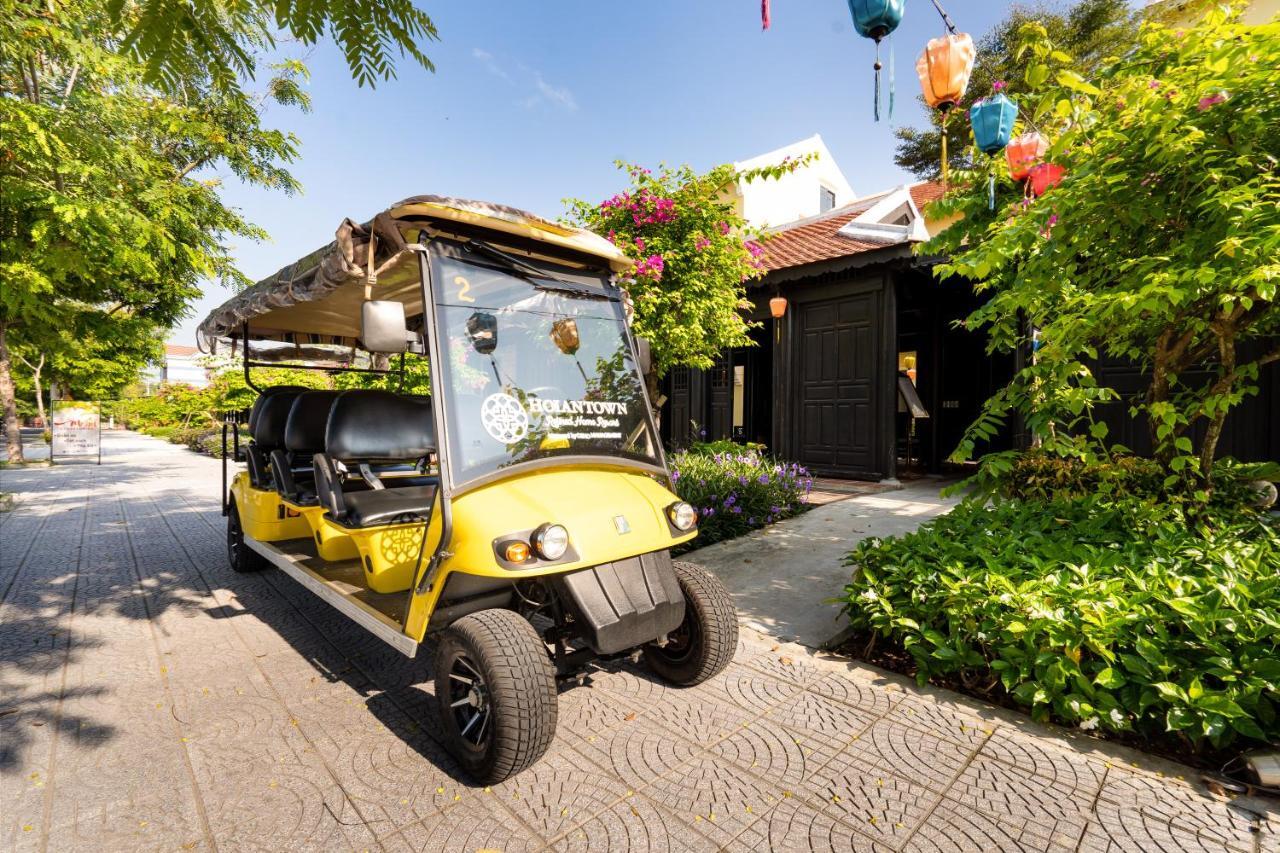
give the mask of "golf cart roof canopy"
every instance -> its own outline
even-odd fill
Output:
[[[625,272],[632,264],[616,246],[591,232],[561,226],[522,210],[487,202],[423,194],[400,201],[362,225],[346,218],[337,230],[335,240],[241,292],[210,313],[196,330],[200,350],[214,354],[222,341],[241,338],[247,325],[251,339],[332,348],[355,347],[360,331],[361,304],[369,299],[401,301],[409,318],[423,313],[415,248],[421,234],[482,242],[513,255],[553,261],[565,266]]]

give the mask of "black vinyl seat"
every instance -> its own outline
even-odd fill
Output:
[[[327,508],[329,517],[341,525],[356,528],[428,519],[438,486],[421,478],[378,477],[374,467],[424,463],[436,449],[432,412],[429,398],[366,390],[341,392],[332,403],[325,430],[325,452],[312,455],[318,502]],[[338,468],[339,463],[349,471],[357,470],[368,490],[354,491],[344,481]]]
[[[282,447],[271,451],[272,474],[277,491],[287,500],[299,506],[311,506],[317,503],[314,479],[313,456],[324,451],[325,432],[331,407],[341,392],[329,390],[316,390],[303,392],[294,398],[286,419]]]
[[[246,451],[246,458],[251,484],[258,489],[273,489],[275,485],[271,472],[270,458],[273,451],[282,447],[287,416],[295,398],[307,390],[300,386],[274,386],[263,390],[255,401],[250,411],[248,426],[252,439]]]

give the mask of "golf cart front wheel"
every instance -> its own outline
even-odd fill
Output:
[[[247,573],[259,571],[265,568],[269,565],[266,559],[246,545],[236,502],[232,501],[227,516],[227,550],[229,563],[232,570],[238,573]]]
[[[489,608],[458,620],[442,633],[435,659],[435,689],[446,745],[472,777],[481,784],[495,784],[531,766],[546,752],[554,736],[557,719],[557,698],[555,671],[544,642],[527,620],[513,611]]]
[[[662,679],[679,686],[692,686],[707,680],[722,671],[734,657],[738,639],[738,621],[732,598],[718,577],[699,565],[678,561],[673,564],[686,603],[684,620],[663,646],[651,645],[645,648],[645,659],[650,669]]]

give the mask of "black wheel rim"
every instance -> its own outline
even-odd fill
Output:
[[[674,664],[682,663],[690,659],[696,652],[700,642],[701,632],[693,605],[686,598],[686,610],[684,618],[678,628],[669,635],[667,645],[660,647],[655,647],[654,651],[667,661]]]
[[[491,731],[492,704],[486,682],[479,668],[464,654],[458,654],[453,658],[448,675],[448,694],[446,700],[460,740],[470,749],[482,750]]]
[[[239,557],[241,546],[241,540],[238,517],[237,511],[233,508],[228,516],[227,535],[227,541],[228,557],[230,562],[233,566],[239,564]]]

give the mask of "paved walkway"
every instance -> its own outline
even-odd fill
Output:
[[[851,570],[842,564],[845,556],[856,542],[873,535],[883,537],[911,531],[925,521],[949,510],[958,500],[940,498],[941,483],[925,479],[902,489],[844,499],[818,506],[804,514],[734,540],[719,543],[691,552],[687,558],[707,566],[728,585],[745,626],[818,649],[840,632],[846,622],[839,617],[839,605],[826,603],[847,584]]]
[[[215,462],[151,439],[109,434],[104,465],[0,472],[0,488],[19,492],[18,508],[0,521],[0,850],[715,850],[828,850],[1275,851],[1280,818],[1256,802],[1227,802],[1180,778],[1190,771],[1041,727],[943,691],[924,690],[871,669],[746,632],[735,661],[723,675],[693,690],[670,689],[627,667],[597,673],[589,684],[562,692],[559,734],[545,761],[502,786],[470,787],[433,739],[432,704],[426,661],[408,661],[320,603],[281,573],[235,576],[225,565]]]

